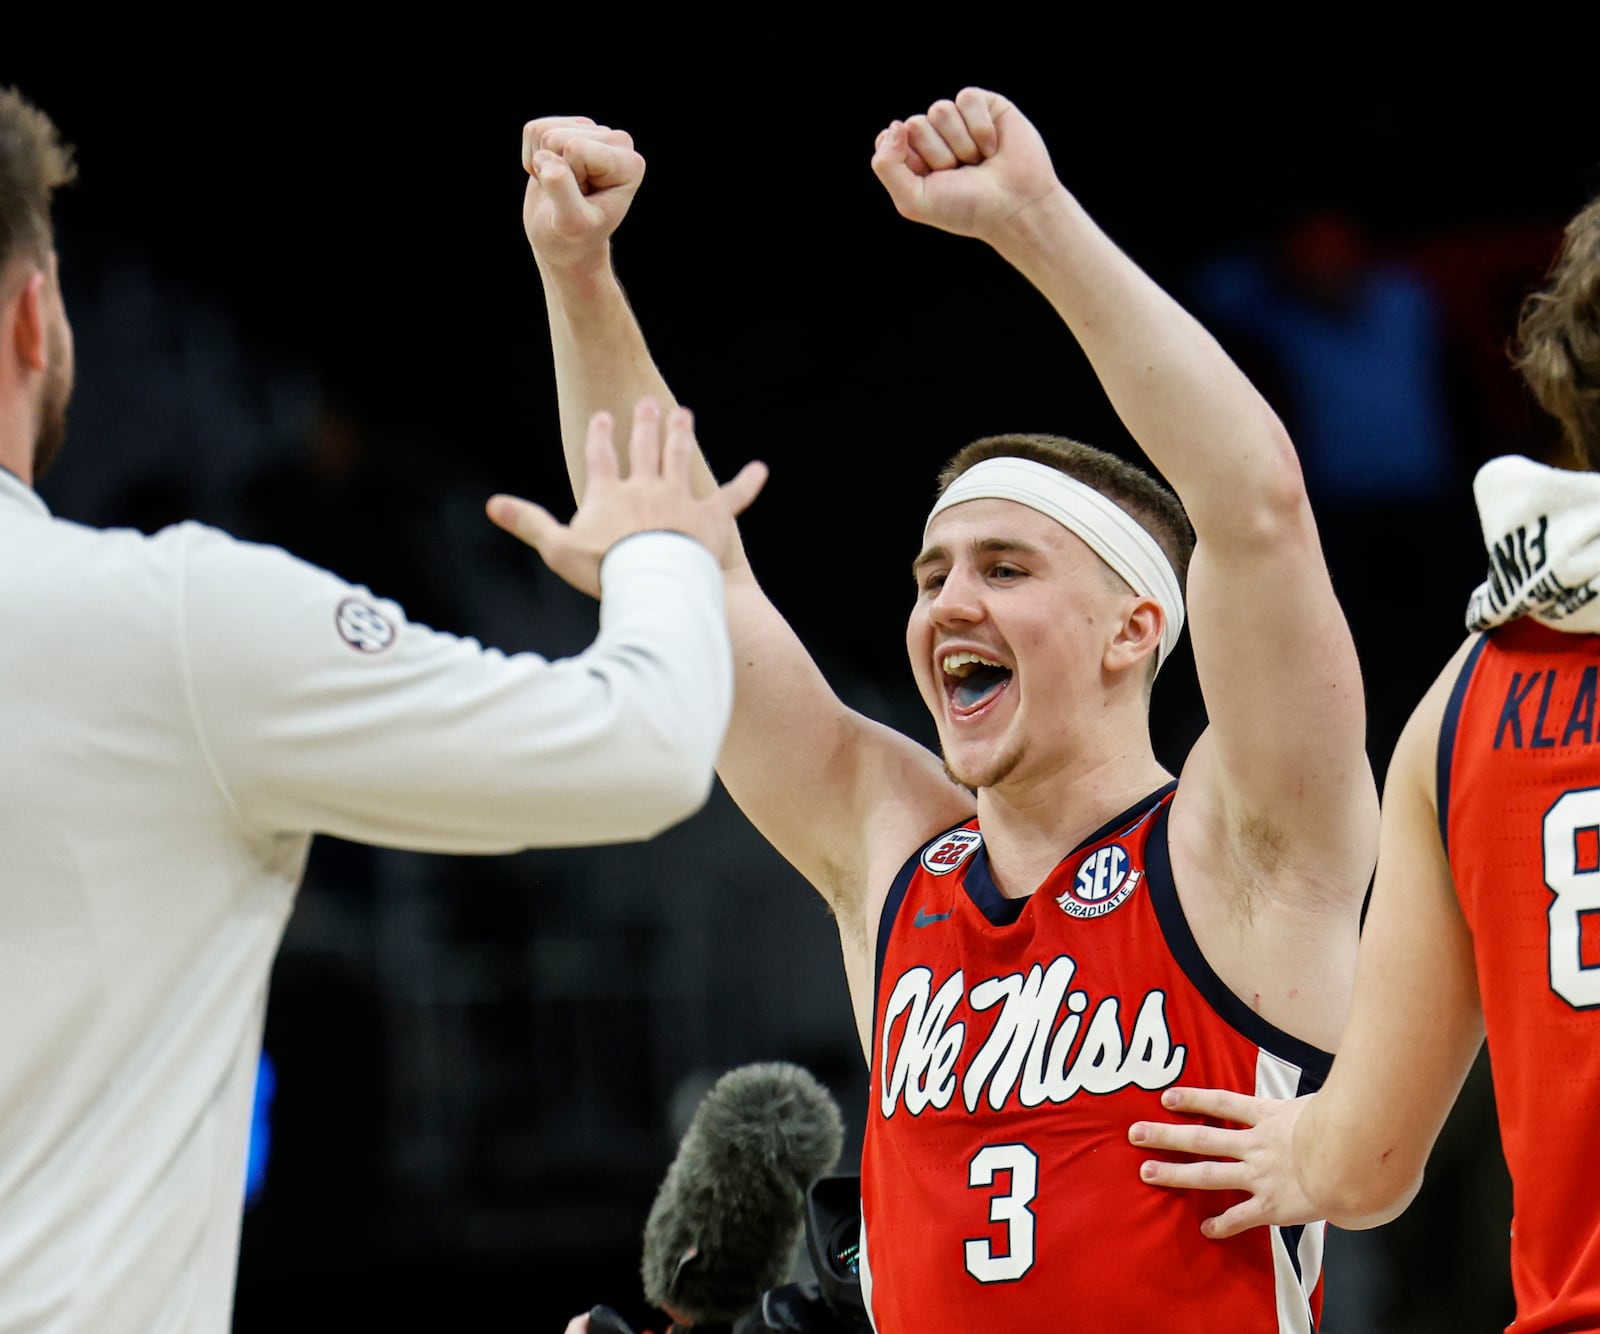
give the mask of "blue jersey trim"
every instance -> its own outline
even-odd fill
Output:
[[[1179,901],[1171,868],[1167,823],[1171,804],[1160,809],[1146,845],[1146,885],[1170,953],[1208,1004],[1229,1026],[1259,1047],[1301,1069],[1301,1092],[1309,1092],[1321,1086],[1332,1063],[1332,1055],[1276,1027],[1236,996],[1215,973],[1197,945]]]
[[[969,856],[961,887],[968,898],[990,924],[999,927],[1009,926],[1019,918],[1032,895],[1009,898],[998,889],[988,864],[986,844]]]
[[[1449,798],[1455,740],[1464,697],[1474,675],[1477,663],[1488,641],[1488,635],[1482,635],[1470,651],[1455,681],[1441,721],[1436,763],[1436,787],[1435,800],[1442,845],[1448,858],[1448,826]]]
[[[971,901],[991,924],[998,927],[1008,926],[1017,920],[1032,894],[1010,899],[997,888],[988,864],[986,843],[972,854],[964,871],[962,886]],[[1087,848],[1138,823],[1178,785],[1174,779],[1133,804],[1088,835],[1060,859],[1065,861]]]
[[[1316,1334],[1318,1326],[1310,1307],[1310,1293],[1306,1290],[1305,1279],[1298,1250],[1305,1228],[1305,1224],[1288,1226],[1278,1226],[1273,1229],[1282,1238],[1288,1258],[1294,1272],[1298,1289],[1304,1296],[1304,1304],[1302,1308],[1306,1314],[1311,1334]]]
[[[912,852],[896,875],[881,913],[877,937],[874,970],[874,990],[872,1016],[873,1031],[875,1035],[878,1010],[878,996],[883,965],[893,927],[923,853],[932,845],[948,837],[950,833],[966,827],[970,820],[966,820],[939,833]]]

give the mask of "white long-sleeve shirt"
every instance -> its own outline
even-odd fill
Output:
[[[732,665],[719,568],[706,548],[679,534],[641,533],[618,544],[603,561],[599,635],[587,651],[562,661],[504,653],[405,621],[401,608],[287,554],[187,522],[151,536],[60,521],[20,480],[0,472],[0,1200],[0,1332],[221,1334],[230,1327],[253,1091],[269,976],[314,833],[434,852],[483,853],[645,839],[698,810],[707,798],[732,702]]]

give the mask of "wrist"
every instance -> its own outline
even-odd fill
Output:
[[[1087,221],[1087,216],[1075,197],[1057,180],[1045,192],[1008,213],[984,238],[1004,259],[1021,268],[1033,257],[1056,254],[1070,243],[1071,234]]]
[[[627,315],[628,303],[620,283],[609,263],[585,264],[540,267],[546,306],[552,329],[585,344],[593,338],[609,338],[616,322]]]
[[[534,251],[535,262],[542,282],[548,295],[568,300],[585,301],[619,286],[611,264],[610,248],[608,244],[598,250],[575,256],[558,258]]]

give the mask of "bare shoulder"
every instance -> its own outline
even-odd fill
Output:
[[[865,733],[851,750],[864,771],[851,786],[860,799],[829,836],[813,830],[808,864],[790,859],[826,900],[834,916],[863,1053],[870,1052],[877,934],[889,895],[899,873],[924,845],[941,833],[968,822],[977,810],[972,793],[949,778],[938,758],[900,733],[857,715],[855,725]]]
[[[855,715],[859,736],[853,750],[862,768],[851,787],[862,797],[848,838],[854,869],[864,883],[858,901],[873,925],[893,880],[911,855],[935,835],[970,820],[977,811],[973,793],[950,778],[938,756],[908,737],[880,723]]]
[[[1399,783],[1425,794],[1430,805],[1436,805],[1437,762],[1441,731],[1451,699],[1473,652],[1482,641],[1482,634],[1473,634],[1466,638],[1453,654],[1413,710],[1396,744],[1385,785],[1386,796]]]

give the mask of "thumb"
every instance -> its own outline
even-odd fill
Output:
[[[1202,1234],[1211,1240],[1225,1240],[1257,1226],[1261,1226],[1271,1221],[1256,1199],[1253,1197],[1217,1216],[1203,1220],[1201,1228]]]
[[[920,182],[909,162],[909,142],[906,129],[902,122],[894,121],[880,136],[871,160],[871,168],[887,191],[899,211],[904,215],[914,208]]]
[[[769,470],[766,464],[760,461],[751,461],[744,466],[736,476],[720,488],[722,495],[726,498],[730,513],[735,516],[742,514],[764,487],[769,476]]]
[[[568,217],[581,212],[584,206],[582,188],[571,167],[562,156],[541,148],[534,154],[532,171],[541,188],[551,200],[559,216]]]
[[[551,542],[563,527],[547,510],[533,502],[509,495],[499,494],[490,498],[486,504],[487,516],[499,527],[510,533],[542,555]]]

